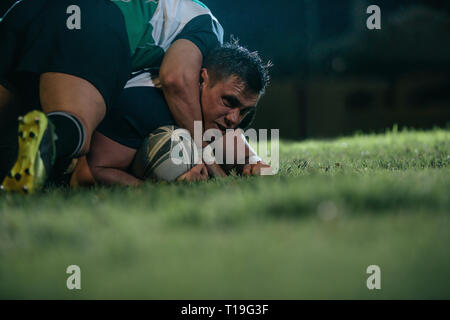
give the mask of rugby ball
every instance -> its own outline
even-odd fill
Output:
[[[152,132],[145,140],[143,144],[137,152],[131,167],[132,174],[143,180],[152,179],[150,180],[174,181],[180,176],[193,168],[198,160],[198,152],[192,139],[188,131],[174,126],[163,126]]]

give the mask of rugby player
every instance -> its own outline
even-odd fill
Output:
[[[2,45],[0,58],[0,137],[9,137],[5,132],[16,125],[15,117],[33,109],[39,109],[19,118],[19,147],[17,160],[2,184],[6,190],[31,192],[40,187],[50,174],[56,163],[63,163],[88,152],[94,130],[103,119],[108,109],[114,104],[129,78],[131,72],[148,68],[158,68],[164,96],[173,118],[177,124],[193,133],[194,121],[202,121],[198,88],[203,57],[212,49],[220,45],[223,40],[223,28],[207,7],[197,0],[28,0],[21,0],[16,2],[0,20],[0,41]],[[213,175],[225,175],[216,165],[208,168]],[[69,23],[69,19],[77,19],[76,14],[79,20],[75,26]]]
[[[158,80],[154,81],[155,75],[145,71],[136,74],[127,84],[119,99],[118,103],[111,108],[93,136],[91,149],[87,157],[90,170],[86,169],[86,162],[80,162],[72,180],[73,184],[89,185],[93,182],[92,177],[98,182],[106,184],[139,185],[143,182],[129,171],[137,151],[151,132],[162,126],[177,124],[162,91],[158,86]],[[264,63],[256,52],[251,52],[234,41],[212,50],[205,57],[198,87],[204,130],[219,128],[224,134],[226,129],[245,128],[249,126],[255,116],[257,103],[265,90],[269,79],[268,70],[270,64]],[[179,178],[190,181],[207,179],[208,174],[204,164],[199,164],[189,172]],[[245,175],[255,175],[260,173],[261,168],[270,166],[261,161],[251,165],[247,160],[247,164],[240,170]]]

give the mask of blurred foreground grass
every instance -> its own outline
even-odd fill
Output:
[[[78,191],[54,190],[28,197],[0,195],[0,298],[112,298],[163,299],[309,299],[450,298],[450,130],[435,129],[427,132],[394,130],[382,135],[361,135],[328,141],[285,142],[280,145],[281,170],[277,177],[249,178],[232,177],[195,184],[148,184],[138,189],[124,188],[98,188]],[[82,291],[69,291],[66,287],[66,267],[73,264],[80,265],[82,274]],[[378,264],[381,268],[381,290],[369,291],[366,286],[366,267]]]

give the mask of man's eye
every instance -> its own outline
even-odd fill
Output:
[[[225,106],[230,108],[231,106],[229,102],[225,99],[222,99],[222,101]]]

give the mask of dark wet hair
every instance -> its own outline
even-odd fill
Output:
[[[266,88],[269,82],[269,69],[272,65],[270,61],[265,64],[257,52],[252,52],[245,47],[240,45],[238,40],[232,37],[230,41],[222,46],[211,50],[206,56],[204,60],[203,65],[211,76],[213,85],[219,81],[234,75],[240,78],[251,92],[256,93],[260,95],[264,94]]]

